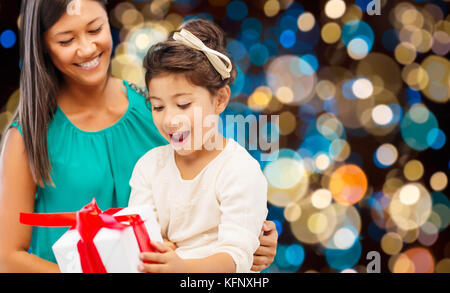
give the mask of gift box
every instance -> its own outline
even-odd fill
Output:
[[[138,272],[137,267],[141,261],[137,258],[141,252],[155,251],[150,242],[162,242],[159,225],[150,205],[135,206],[121,209],[110,209],[104,212],[99,209],[94,200],[77,213],[39,214],[35,213],[21,213],[20,219],[21,223],[30,225],[52,227],[70,226],[71,228],[56,241],[52,247],[54,253],[61,272],[66,273],[131,273]]]

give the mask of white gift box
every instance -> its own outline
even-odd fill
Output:
[[[131,226],[121,230],[117,230],[105,228],[100,229],[93,240],[105,268],[108,273],[138,273],[137,267],[141,261],[138,259],[140,252],[136,238]],[[77,230],[73,229],[68,231],[56,241],[52,247],[55,256],[60,269],[62,273],[82,273],[80,258],[77,247],[80,236]],[[139,214],[148,232],[151,242],[163,242],[160,231],[160,227],[156,220],[156,216],[150,206],[146,205],[125,208],[114,214],[114,216],[125,215]]]

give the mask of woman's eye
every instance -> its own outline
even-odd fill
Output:
[[[89,31],[89,33],[95,34],[98,33],[102,30],[102,26],[101,25],[98,29]]]
[[[61,45],[66,46],[70,44],[73,40],[73,38],[67,41],[63,41],[59,42]]]
[[[183,109],[187,109],[191,104],[192,103],[188,103],[183,105],[178,105],[179,108]]]
[[[159,107],[155,106],[153,108],[154,111],[163,111],[161,110],[165,107],[161,106]]]

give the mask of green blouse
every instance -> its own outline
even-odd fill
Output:
[[[129,104],[126,112],[118,122],[108,128],[94,132],[88,132],[81,130],[71,123],[62,110],[58,107],[49,126],[47,135],[48,143],[49,158],[52,169],[51,176],[55,186],[46,185],[42,188],[38,186],[35,201],[34,212],[39,213],[71,212],[79,210],[95,197],[99,208],[103,210],[118,207],[127,207],[130,193],[129,181],[135,164],[139,158],[152,148],[168,143],[160,134],[154,124],[150,108],[146,104],[144,94],[139,88],[124,81]],[[56,261],[51,247],[62,235],[69,228],[33,227],[32,237],[29,252],[52,262]],[[21,130],[20,125],[16,121],[11,125]]]

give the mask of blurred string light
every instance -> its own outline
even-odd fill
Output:
[[[326,16],[332,19],[336,19],[339,18],[344,15],[346,8],[346,4],[344,1],[340,0],[329,0],[325,5],[325,12]]]
[[[377,166],[381,168],[386,168],[391,166],[396,162],[398,157],[398,153],[397,148],[393,145],[389,143],[387,143],[382,145],[377,148],[374,154],[374,161]]]
[[[286,55],[274,58],[267,68],[267,82],[272,91],[276,93],[277,99],[284,104],[299,105],[307,102],[314,96],[314,90],[317,79],[315,72],[316,70],[316,63],[314,63],[314,58],[309,59],[299,57],[294,55]]]
[[[316,22],[315,23],[315,18],[313,14],[309,12],[304,12],[298,17],[297,24],[300,31],[306,32],[311,30],[314,26]]]
[[[265,272],[324,271],[365,272],[365,267],[358,266],[363,248],[363,233],[380,244],[380,251],[389,256],[388,268],[392,272],[450,272],[450,260],[447,253],[440,260],[434,257],[436,243],[447,240],[444,234],[450,223],[450,203],[445,193],[448,188],[448,169],[436,169],[420,159],[419,152],[443,150],[448,144],[445,126],[438,123],[438,118],[430,104],[446,105],[450,99],[450,65],[447,56],[450,50],[450,24],[447,7],[440,0],[421,3],[399,1],[392,4],[392,9],[382,11],[386,26],[376,30],[365,13],[369,0],[344,1],[330,0],[323,2],[320,16],[313,13],[294,0],[266,0],[255,3],[237,0],[156,0],[149,3],[120,2],[109,13],[115,46],[111,66],[112,75],[144,87],[142,60],[148,49],[186,21],[195,18],[204,18],[214,21],[234,34],[227,35],[227,52],[233,57],[238,74],[231,88],[231,102],[221,117],[224,135],[235,139],[246,147],[258,145],[253,136],[225,119],[226,115],[247,117],[268,114],[279,115],[279,124],[248,119],[248,127],[260,127],[262,140],[279,142],[280,149],[271,153],[267,161],[260,161],[261,150],[249,151],[260,163],[268,182],[269,219],[273,220],[280,235],[291,234],[296,239],[291,243],[280,243],[274,263]],[[0,116],[0,126],[6,126],[17,107],[20,94],[18,89],[10,97]],[[307,245],[323,256],[329,268],[305,267]],[[14,30],[4,30],[0,36],[0,43],[4,49],[16,44]],[[376,142],[366,147],[370,156],[364,157],[358,139],[374,138]],[[195,15],[196,8],[204,1],[213,9]],[[370,218],[368,226],[361,227],[363,209],[367,209]],[[373,172],[380,172],[381,186],[374,187]],[[388,1],[382,0],[380,5],[384,8]],[[370,163],[378,169],[372,172]]]
[[[279,12],[281,7],[279,1],[275,0],[268,0],[270,1],[266,1],[264,5],[264,12],[267,17],[272,17],[276,16]]]

